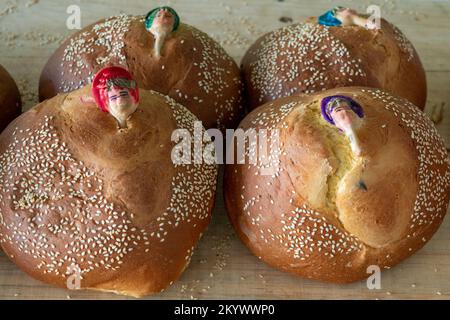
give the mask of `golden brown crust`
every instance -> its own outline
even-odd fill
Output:
[[[423,110],[425,106],[427,93],[426,76],[418,55],[413,46],[398,28],[382,19],[381,30],[375,31],[356,26],[340,27],[324,27],[313,22],[291,25],[269,33],[257,40],[247,52],[242,61],[242,66],[249,105],[251,109],[275,99],[297,93],[311,93],[333,88],[351,86],[363,86],[379,88],[408,99]]]
[[[15,118],[21,113],[21,99],[19,91],[16,84],[10,74],[0,65],[0,132]]]
[[[247,165],[226,165],[224,192],[227,210],[233,225],[242,240],[254,254],[272,266],[303,277],[339,283],[353,282],[368,277],[367,266],[376,265],[383,270],[392,267],[418,250],[430,239],[441,223],[446,213],[450,196],[450,166],[444,143],[431,121],[411,103],[402,98],[396,98],[381,90],[357,87],[331,89],[318,94],[293,96],[267,103],[249,114],[239,126],[244,129],[278,129],[280,133],[279,167],[273,175],[261,175],[261,166]],[[346,95],[360,103],[366,113],[361,126],[356,130],[363,151],[361,159],[353,155],[346,137],[322,118],[319,103],[323,97],[337,94]]]
[[[215,165],[173,165],[171,155],[174,144],[171,140],[172,131],[182,127],[192,132],[195,115],[169,98],[153,92],[141,90],[140,108],[128,119],[128,129],[119,130],[116,120],[93,105],[86,105],[80,102],[80,96],[90,93],[88,87],[47,100],[16,119],[0,136],[0,160],[2,164],[0,172],[0,242],[6,254],[23,270],[41,281],[66,288],[68,279],[79,267],[82,277],[81,288],[111,291],[134,296],[141,296],[160,291],[177,279],[188,264],[193,249],[209,222],[214,203],[217,172]]]
[[[94,23],[68,38],[65,42],[50,58],[41,75],[39,89],[41,102],[62,92],[68,92],[88,84],[96,72],[106,65],[116,64],[127,66],[141,88],[154,90],[169,96],[189,109],[202,121],[205,127],[234,128],[238,123],[242,115],[241,96],[242,86],[239,69],[236,64],[220,45],[206,34],[184,23],[166,39],[160,60],[153,56],[154,36],[145,29],[143,17],[121,15]]]

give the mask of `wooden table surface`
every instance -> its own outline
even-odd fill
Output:
[[[121,13],[144,14],[156,5],[169,4],[176,8],[184,21],[208,33],[220,42],[238,63],[247,48],[262,33],[325,11],[336,5],[352,6],[362,12],[370,4],[378,4],[381,8],[382,16],[394,23],[406,34],[416,47],[427,71],[429,99],[427,105],[427,113],[437,121],[443,116],[437,125],[450,148],[450,1],[401,0],[397,1],[377,0],[364,1],[288,0],[232,0],[228,1],[198,0],[160,1],[135,0],[0,0],[0,63],[7,68],[19,84],[25,104],[25,110],[37,103],[37,86],[40,72],[50,55],[66,36],[75,31],[66,29],[67,7],[73,4],[80,5],[83,27],[103,17]],[[164,299],[331,299],[450,299],[450,215],[446,219],[438,232],[428,244],[415,255],[396,267],[382,274],[382,290],[368,290],[365,281],[343,286],[326,284],[297,278],[272,269],[250,254],[237,238],[228,222],[222,198],[222,191],[220,186],[213,221],[194,254],[191,265],[177,282],[163,293],[149,298]],[[118,296],[90,291],[69,291],[53,288],[34,280],[16,268],[4,255],[0,252],[0,299],[126,299]]]

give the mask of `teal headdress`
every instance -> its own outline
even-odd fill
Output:
[[[180,19],[177,13],[173,8],[166,6],[161,6],[163,7],[158,7],[150,11],[147,15],[145,19],[145,26],[148,31],[151,27],[153,23],[154,19],[156,15],[159,11],[164,9],[169,11],[174,17],[174,24],[172,32],[178,29],[180,23]]]

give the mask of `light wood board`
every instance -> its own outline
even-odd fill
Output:
[[[215,37],[238,62],[248,47],[262,33],[286,25],[281,20],[301,21],[309,16],[319,14],[336,5],[352,6],[362,12],[370,4],[380,4],[383,17],[395,23],[411,40],[420,54],[427,72],[429,88],[427,111],[430,115],[438,113],[434,109],[443,105],[443,119],[437,126],[450,148],[450,1],[442,0],[438,1],[408,0],[388,1],[380,0],[360,1],[252,0],[244,1],[182,0],[176,1],[124,0],[0,0],[0,63],[10,71],[21,87],[26,110],[37,102],[37,86],[40,72],[50,55],[63,38],[75,31],[66,29],[67,7],[73,4],[80,5],[83,27],[101,18],[123,12],[133,14],[144,14],[156,5],[169,4],[176,8],[185,22],[193,25]],[[346,286],[332,285],[297,278],[272,269],[250,254],[237,238],[229,224],[224,207],[220,180],[213,221],[194,254],[191,264],[178,282],[161,294],[148,298],[159,299],[311,299],[450,299],[450,217],[446,219],[439,231],[421,251],[398,266],[382,274],[382,290],[368,290],[364,281]],[[125,299],[114,295],[87,291],[69,291],[53,288],[34,280],[16,268],[4,255],[0,252],[0,299]]]

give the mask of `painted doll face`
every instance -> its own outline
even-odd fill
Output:
[[[133,103],[133,100],[128,89],[124,88],[120,88],[113,86],[108,92],[108,105],[109,109],[125,108]]]
[[[339,10],[338,13],[340,15],[343,17],[348,17],[346,18],[353,16],[353,15],[357,15],[357,11],[353,9],[347,8],[343,8]]]
[[[126,121],[130,115],[136,111],[138,104],[135,100],[131,95],[129,89],[112,86],[108,91],[108,107],[110,114],[114,116],[117,120],[119,122],[119,126],[122,128],[126,127]]]
[[[173,27],[175,20],[174,16],[172,14],[169,10],[164,9],[160,9],[156,15],[153,23],[158,26]]]
[[[331,96],[323,99],[321,105],[322,115],[327,122],[333,124],[345,134],[349,140],[351,148],[354,154],[359,157],[363,153],[355,130],[359,128],[362,123],[361,121],[364,116],[363,110],[359,104],[348,97],[336,96]]]
[[[335,106],[330,115],[338,128],[344,131],[352,127],[353,123],[354,123],[356,114],[353,111],[350,106],[348,102],[343,100],[338,100],[332,103],[336,105]]]
[[[343,25],[352,25],[353,23],[353,17],[357,15],[357,13],[355,10],[348,8],[342,8],[336,12],[336,18],[340,20],[341,21]]]

